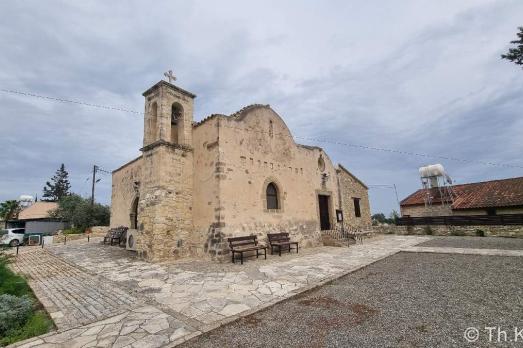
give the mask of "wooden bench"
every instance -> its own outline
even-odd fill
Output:
[[[264,253],[265,259],[267,258],[266,251],[266,246],[258,244],[257,237],[255,236],[243,236],[239,237],[228,238],[229,245],[232,255],[232,262],[235,263],[235,254],[240,254],[240,260],[243,265],[243,254],[246,252],[251,252],[256,251],[256,257],[259,258],[259,251],[263,249]]]
[[[125,238],[126,232],[128,228],[126,227],[116,227],[118,228],[113,228],[109,230],[104,238],[103,243],[104,244],[109,243],[111,246],[115,244],[120,245],[123,238]]]
[[[285,247],[290,253],[291,249],[296,249],[297,254],[298,252],[298,242],[294,242],[290,240],[289,235],[289,233],[275,233],[271,234],[267,234],[271,250],[271,256],[276,246],[279,253],[279,256],[281,256],[282,247]]]

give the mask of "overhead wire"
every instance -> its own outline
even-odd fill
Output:
[[[349,143],[321,138],[308,137],[296,135],[287,134],[287,132],[273,134],[276,135],[287,136],[294,139],[298,139],[315,142],[331,144],[360,149],[397,154],[402,155],[419,157],[437,159],[465,163],[475,164],[498,167],[523,169],[523,165],[512,164],[478,160],[460,158],[452,156],[435,155],[410,151],[406,151],[388,148]],[[37,98],[47,100],[80,105],[108,110],[118,111],[130,113],[137,115],[144,115],[144,113],[135,110],[85,102],[77,100],[46,96],[34,93],[25,92],[11,89],[0,88],[0,92],[17,95]],[[222,127],[254,132],[271,133],[267,131],[248,129],[223,125],[219,125]],[[109,170],[105,172],[110,174]]]

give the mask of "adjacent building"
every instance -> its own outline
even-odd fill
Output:
[[[426,189],[420,189],[409,196],[400,202],[402,216],[409,216],[413,217],[426,216],[474,215],[491,215],[514,214],[523,214],[523,177],[517,177],[505,179],[449,186],[444,192],[441,187],[433,187]],[[451,195],[451,200],[447,199]]]
[[[7,228],[25,228],[25,233],[53,233],[58,230],[62,230],[67,227],[67,223],[55,218],[50,217],[50,212],[58,208],[58,203],[54,202],[39,201],[41,202],[36,202],[22,210],[19,214],[17,220],[9,221],[7,223]]]
[[[248,106],[231,115],[213,114],[199,122],[193,122],[194,94],[165,81],[160,81],[142,94],[145,98],[144,134],[141,155],[113,172],[111,226],[127,226],[138,231],[136,235],[137,252],[151,260],[198,255],[215,257],[228,253],[227,237],[256,234],[262,242],[270,232],[287,232],[304,247],[321,244],[321,231],[338,228],[353,229],[365,229],[371,225],[370,210],[367,188],[363,182],[341,165],[335,166],[322,148],[297,144],[283,119],[268,105],[257,104]]]

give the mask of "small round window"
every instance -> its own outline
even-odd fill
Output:
[[[326,171],[325,170],[325,163],[323,158],[320,154],[320,157],[318,159],[318,169],[322,172]]]

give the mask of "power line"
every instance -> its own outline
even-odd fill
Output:
[[[326,143],[348,147],[381,152],[392,153],[403,155],[444,160],[464,163],[477,164],[488,166],[523,169],[523,166],[510,164],[476,160],[472,160],[448,156],[436,155],[407,151],[378,147],[356,144],[348,143],[320,138],[315,138],[289,135],[284,133],[276,134],[277,135],[287,136],[291,138],[299,139],[316,142]],[[69,103],[108,110],[112,110],[126,112],[138,115],[144,115],[144,113],[133,110],[79,101],[61,98],[39,95],[37,94],[1,88],[0,91],[5,93],[19,95],[60,102]],[[259,130],[251,130],[243,128],[220,125],[222,127],[254,132],[268,133],[270,132]],[[105,171],[105,172],[110,174],[110,172]]]
[[[136,114],[144,114],[133,110],[115,107],[97,104],[95,104],[79,101],[67,99],[53,97],[40,95],[31,93],[13,90],[3,89],[3,87],[0,91],[6,93],[12,94],[32,97],[42,99],[56,101],[64,103],[69,103],[87,106],[92,107],[109,110],[113,110],[131,113]]]

